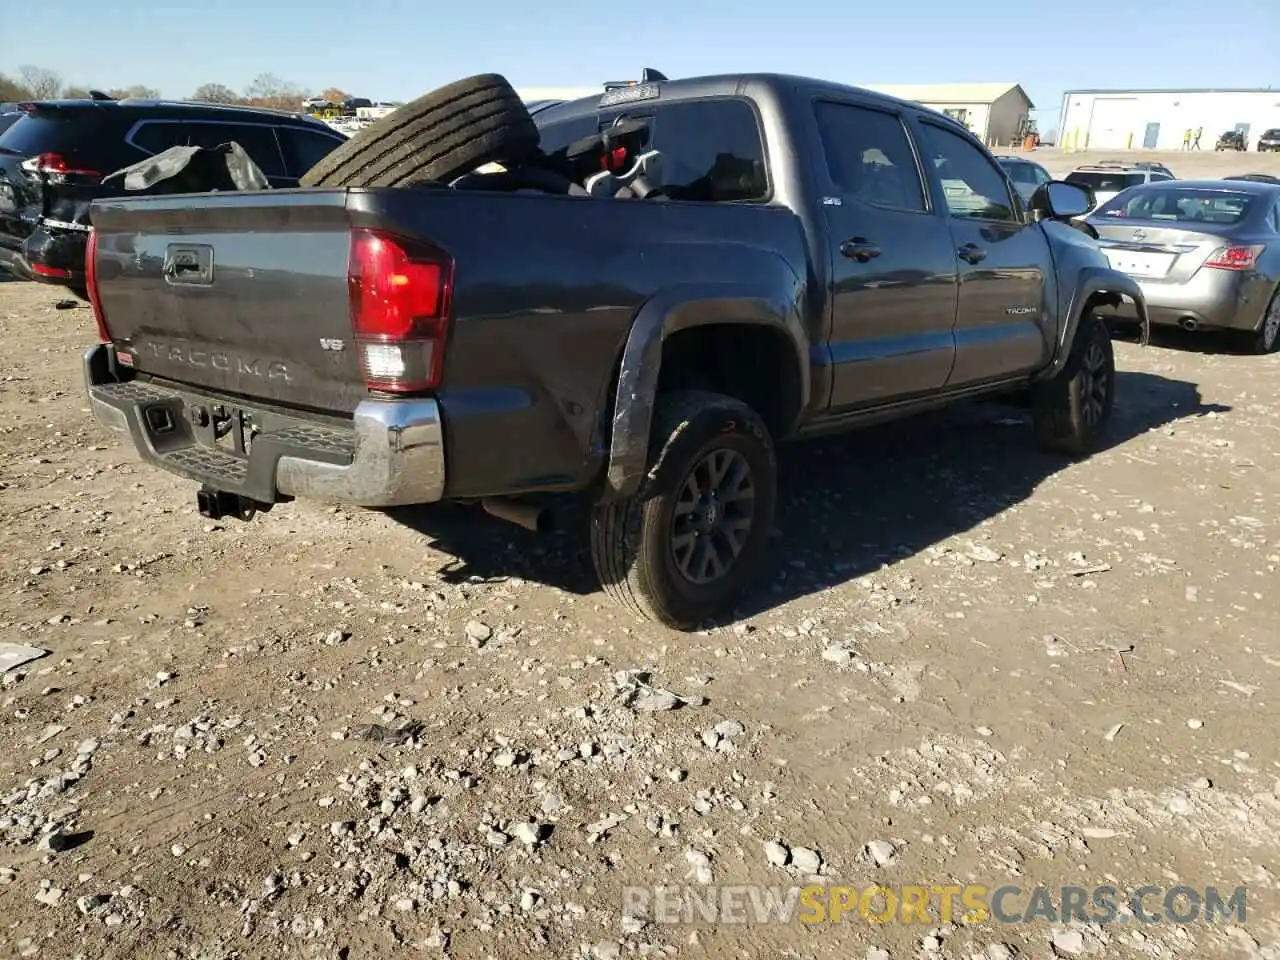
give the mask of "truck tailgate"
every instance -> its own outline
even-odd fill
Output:
[[[352,231],[345,190],[274,191],[104,200],[93,206],[97,295],[112,341],[139,372],[217,392],[264,399],[292,406],[349,413],[367,394],[357,352],[351,348],[352,334],[348,271]]]

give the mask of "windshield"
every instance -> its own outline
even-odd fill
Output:
[[[1202,222],[1218,224],[1234,224],[1244,219],[1253,201],[1250,195],[1219,190],[1178,187],[1155,187],[1112,199],[1098,208],[1096,216],[1179,222]]]
[[[1031,164],[1021,161],[1001,161],[1002,166],[1014,182],[1027,185],[1036,185],[1040,182],[1036,175],[1036,168]]]
[[[1147,177],[1142,173],[1132,173],[1101,171],[1097,172],[1089,171],[1074,171],[1065,178],[1066,182],[1085,187],[1095,192],[1118,192],[1129,187],[1145,183]]]

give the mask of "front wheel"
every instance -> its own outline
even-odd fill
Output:
[[[1064,368],[1051,380],[1037,385],[1033,393],[1033,420],[1037,438],[1043,450],[1082,456],[1096,449],[1109,423],[1114,405],[1115,365],[1113,344],[1106,324],[1098,317],[1089,317],[1081,321]]]
[[[596,507],[591,518],[591,546],[595,569],[608,596],[643,616],[679,630],[691,630],[730,611],[750,589],[763,570],[776,503],[776,458],[773,442],[762,420],[751,408],[731,397],[703,391],[680,391],[660,398],[653,422],[649,461],[644,484],[634,497]]]

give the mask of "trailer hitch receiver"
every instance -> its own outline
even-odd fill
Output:
[[[211,520],[218,520],[228,516],[247,522],[251,520],[259,512],[269,512],[272,505],[262,503],[230,492],[204,487],[197,492],[197,507],[200,515]]]

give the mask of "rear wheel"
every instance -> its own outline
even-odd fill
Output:
[[[1245,346],[1250,352],[1258,354],[1269,354],[1275,352],[1280,343],[1280,288],[1276,289],[1270,300],[1258,330],[1246,333],[1244,339]]]
[[[518,164],[536,153],[540,136],[521,98],[502,75],[488,74],[463,79],[424,95],[365,127],[300,177],[303,187],[396,187],[424,181],[448,182],[489,163]]]
[[[762,571],[776,504],[776,463],[773,441],[757,413],[732,397],[701,391],[680,391],[660,399],[654,418],[649,466],[645,484],[634,497],[597,507],[590,522],[593,561],[605,592],[615,601],[648,618],[685,631],[729,612],[751,587]]]
[[[1087,454],[1096,448],[1109,423],[1114,403],[1115,377],[1114,349],[1108,328],[1100,318],[1089,317],[1081,321],[1065,367],[1051,380],[1036,386],[1033,392],[1033,420],[1039,445],[1046,451],[1079,455]]]

